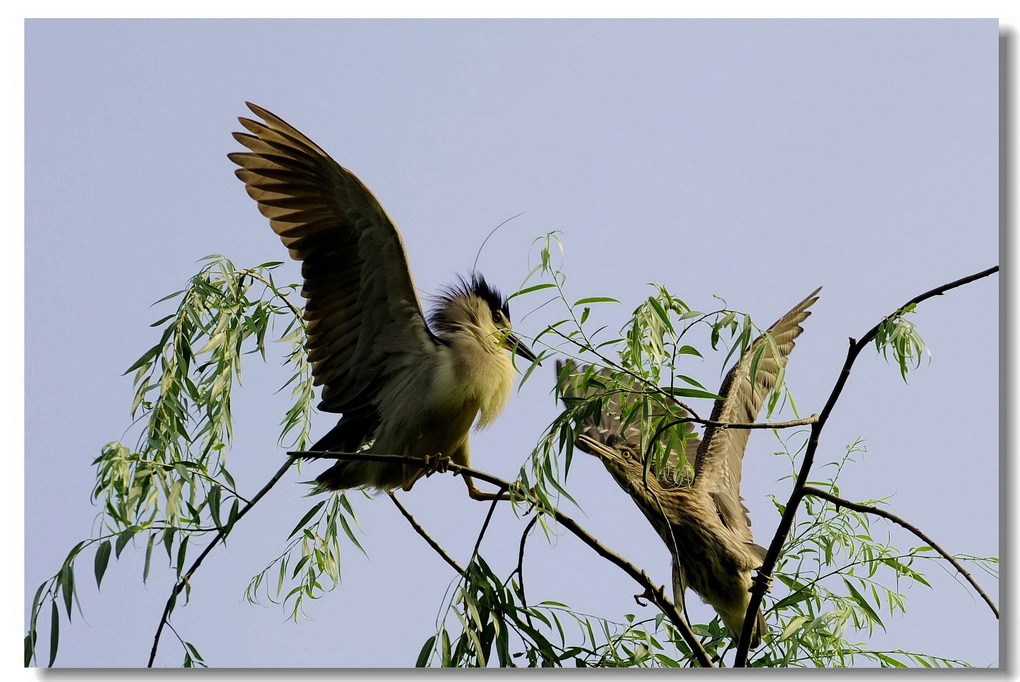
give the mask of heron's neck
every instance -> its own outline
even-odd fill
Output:
[[[515,371],[508,353],[488,337],[479,338],[471,329],[447,330],[441,337],[447,345],[443,360],[449,369],[444,374],[449,382],[448,395],[454,395],[464,402],[475,405],[480,413],[478,427],[487,426],[502,412],[512,391]]]

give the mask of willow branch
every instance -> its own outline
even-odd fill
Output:
[[[554,517],[558,523],[569,531],[598,554],[618,567],[626,573],[645,590],[647,598],[663,612],[691,648],[698,663],[704,667],[712,667],[711,661],[689,624],[670,599],[666,596],[662,586],[656,585],[646,573],[607,547],[568,516],[557,509],[549,509],[542,507],[529,491],[523,491],[520,487],[493,475],[451,462],[446,469],[449,473],[465,475],[490,483],[504,490],[515,490],[535,505],[539,512]],[[322,451],[297,451],[287,453],[290,458],[322,459],[420,464],[424,461],[419,457],[369,453],[365,452],[345,453]],[[488,516],[476,543],[476,551],[488,522]],[[489,517],[495,507],[496,499],[489,511]]]
[[[175,586],[168,599],[155,635],[149,658],[146,666],[152,668],[162,632],[168,621],[178,596],[187,586],[191,578],[211,551],[224,539],[236,523],[252,509],[275,485],[292,465],[293,461],[289,461],[280,468],[260,491],[243,507],[239,511],[233,522],[223,526],[210,543],[197,558]]]
[[[525,619],[529,627],[533,630],[535,629],[532,617],[528,607],[525,591],[525,581],[523,571],[523,567],[526,543],[529,536],[534,527],[541,517],[535,514],[525,528],[521,535],[519,546],[518,561],[516,569],[509,576],[507,582],[511,579],[515,572],[518,577],[518,590]],[[543,662],[543,666],[552,665],[552,662],[546,654],[540,651]]]
[[[815,414],[808,417],[799,419],[777,422],[765,422],[743,423],[721,422],[705,419],[701,419],[690,417],[677,419],[676,423],[696,423],[721,429],[753,430],[760,429],[780,429],[791,428],[801,426],[810,426],[818,421],[819,415]]]
[[[535,514],[527,525],[521,535],[519,546],[518,560],[516,570],[510,574],[511,578],[514,573],[518,575],[520,595],[523,607],[527,609],[527,601],[525,593],[523,567],[527,538],[538,521],[540,517]],[[529,625],[532,625],[530,613],[525,612]]]
[[[801,489],[802,496],[809,495],[823,499],[839,507],[850,509],[854,511],[876,515],[894,522],[909,531],[924,542],[943,557],[947,561],[966,579],[977,593],[983,598],[998,619],[999,611],[996,605],[966,569],[950,554],[936,543],[926,534],[918,528],[899,517],[880,508],[859,503],[854,503],[815,487],[807,486]]]
[[[379,454],[368,452],[354,452],[350,453],[330,451],[287,451],[287,456],[292,459],[321,459],[345,461],[362,461],[401,464],[414,464],[424,468],[425,461],[420,457],[386,454]],[[496,476],[451,462],[446,465],[446,470],[455,475],[467,475],[474,479],[482,480],[501,488],[513,488],[512,484]]]
[[[400,502],[394,493],[388,492],[389,497],[412,526],[415,531],[461,576],[467,578],[467,571],[458,564],[424,529]],[[521,537],[519,551],[517,567],[511,576],[515,573],[519,576],[519,592],[525,616],[528,626],[534,629],[531,613],[527,611],[527,602],[524,589],[523,562],[526,539],[540,517],[536,514],[527,525]],[[486,520],[472,556],[472,560],[478,548],[481,538],[485,531],[499,498],[495,498],[492,502]],[[547,660],[543,652],[543,660]]]
[[[482,541],[486,533],[498,503],[503,499],[500,497],[494,497],[491,501],[490,506],[478,535],[467,565],[471,565],[478,553]],[[505,491],[510,486],[507,483],[507,488],[502,488],[501,493]]]
[[[874,340],[883,324],[906,308],[997,272],[999,267],[995,266],[940,286],[916,296],[880,321],[859,340],[851,338],[846,359],[834,386],[816,422],[812,424],[806,452],[789,500],[762,565],[755,576],[750,590],[751,596],[734,660],[734,667],[745,667],[756,613],[771,582],[771,576],[783,545],[792,527],[795,516],[810,474],[822,430],[831,412],[839,398],[848,380],[854,363],[865,346]]]

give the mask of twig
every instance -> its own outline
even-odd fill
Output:
[[[233,525],[231,524],[222,528],[179,581],[174,588],[167,602],[155,635],[147,666],[152,668],[163,629],[168,623],[169,616],[176,602],[177,596],[184,590],[192,576],[215,546],[226,537]],[[264,487],[240,510],[235,518],[234,523],[241,519],[277,483],[291,466],[293,462],[289,461],[278,470]]]
[[[527,525],[521,535],[519,546],[518,560],[516,569],[510,574],[511,578],[514,573],[518,574],[519,586],[519,590],[523,607],[527,608],[527,602],[525,594],[523,570],[523,564],[527,539],[540,517],[535,514]],[[528,616],[529,626],[531,623],[530,614]]]
[[[970,584],[989,606],[998,619],[999,611],[996,605],[971,575],[957,560],[922,531],[894,514],[873,506],[851,502],[815,487],[806,486],[800,490],[802,495],[811,495],[828,501],[837,506],[863,513],[873,514],[887,519],[899,525],[912,533],[937,552],[957,570]]]
[[[815,414],[808,417],[799,419],[777,422],[765,422],[743,423],[721,422],[705,419],[700,419],[691,417],[677,419],[672,425],[683,423],[696,423],[721,429],[753,430],[758,429],[781,429],[812,425],[818,421],[819,416]]]
[[[497,505],[502,498],[498,496],[493,498],[486,516],[478,535],[468,562],[469,567],[477,555],[482,541],[487,530]],[[501,485],[500,495],[509,488],[509,484],[503,488]]]
[[[292,459],[321,459],[351,461],[363,461],[387,463],[404,463],[424,466],[424,459],[420,457],[364,452],[354,452],[350,453],[330,451],[290,451],[285,454]],[[466,474],[474,478],[488,482],[498,487],[507,487],[511,485],[502,479],[484,472],[475,470],[465,466],[450,462],[447,466],[447,471],[455,475]]]
[[[891,314],[885,317],[859,340],[851,339],[846,359],[834,386],[816,422],[812,425],[806,452],[789,500],[762,565],[755,576],[750,590],[751,596],[734,660],[734,667],[745,667],[756,614],[771,581],[771,576],[783,545],[789,533],[810,474],[822,430],[848,379],[855,360],[866,345],[873,341],[882,325],[905,308],[992,274],[999,270],[998,265],[985,270],[940,286],[914,297]]]
[[[522,609],[524,612],[524,619],[527,623],[528,627],[534,630],[534,623],[528,608],[524,585],[523,566],[524,554],[526,542],[529,535],[534,526],[540,517],[536,514],[527,525],[521,536],[519,546],[518,560],[516,568],[510,574],[502,586],[506,587],[516,573],[518,577],[518,594],[521,600]],[[540,652],[543,659],[543,667],[546,667],[546,663],[552,662],[544,652]],[[517,624],[521,622],[520,616],[514,611],[513,617],[517,620]]]
[[[816,424],[820,415],[814,414],[806,418],[781,422],[763,423],[739,423],[721,422],[693,417],[679,418],[660,425],[648,440],[648,444],[644,456],[646,461],[651,455],[652,450],[660,435],[675,426],[685,423],[696,423],[721,429],[780,429],[811,425]]]
[[[388,492],[388,496],[408,521],[412,527],[440,556],[445,561],[460,574],[464,575],[466,570],[459,565],[425,530],[407,510],[392,492]]]
[[[521,535],[519,546],[518,560],[516,569],[510,575],[511,579],[515,572],[518,576],[518,584],[522,607],[524,611],[525,618],[529,626],[534,629],[532,618],[528,610],[527,600],[525,592],[525,582],[523,572],[523,564],[527,539],[540,517],[536,514],[532,518],[525,528]],[[546,660],[545,654],[543,652],[543,659]]]
[[[758,429],[782,429],[803,426],[808,426],[816,422],[819,417],[816,413],[806,418],[777,422],[723,422],[706,419],[695,416],[679,417],[660,426],[649,440],[654,441],[665,431],[683,423],[694,423],[721,429],[753,430]],[[588,393],[589,398],[609,397],[622,394],[648,395],[648,392],[641,391],[608,389],[604,392]]]

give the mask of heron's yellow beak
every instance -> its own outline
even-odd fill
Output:
[[[599,441],[583,434],[577,437],[575,444],[581,450],[589,454],[608,461],[618,461],[620,457],[618,452]]]

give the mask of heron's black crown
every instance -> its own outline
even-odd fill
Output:
[[[497,289],[488,283],[480,273],[472,272],[469,278],[458,276],[458,283],[444,288],[436,301],[436,305],[429,315],[429,325],[437,332],[441,331],[454,325],[457,321],[450,318],[450,311],[453,303],[459,299],[462,300],[470,296],[475,296],[483,300],[492,312],[501,311],[507,322],[510,322],[509,308],[507,300]]]

